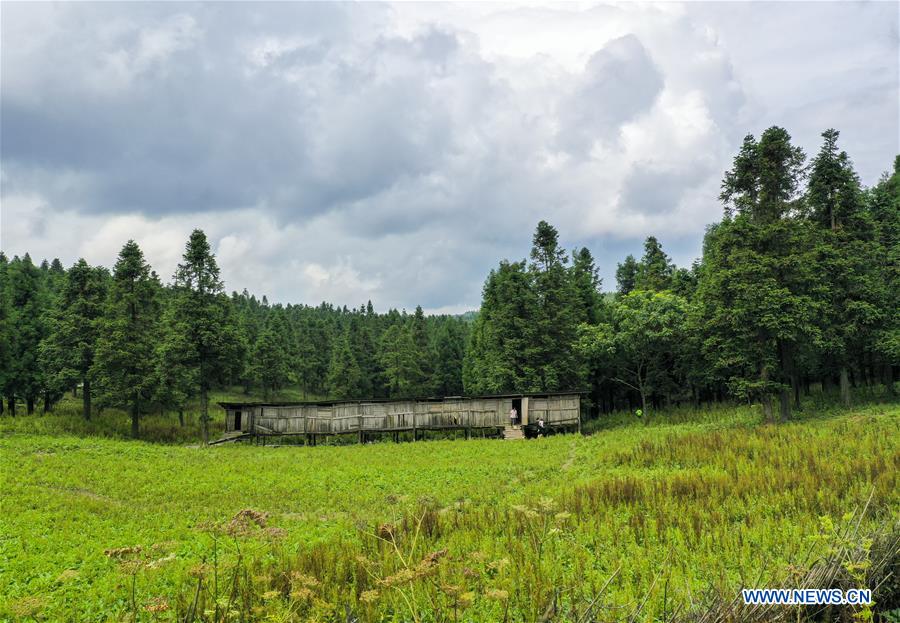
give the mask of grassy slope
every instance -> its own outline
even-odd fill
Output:
[[[397,570],[396,556],[364,535],[387,521],[400,525],[426,508],[437,509],[434,528],[416,545],[423,552],[447,546],[452,557],[441,567],[441,582],[470,589],[474,597],[466,602],[474,618],[499,618],[498,602],[482,598],[490,588],[507,591],[511,608],[532,620],[555,589],[592,592],[617,568],[622,568],[607,594],[614,603],[635,604],[664,567],[670,581],[668,600],[684,600],[713,586],[736,586],[742,574],[751,577],[765,564],[772,574],[803,555],[826,515],[837,521],[874,492],[870,525],[897,522],[899,504],[900,406],[875,405],[844,413],[832,411],[779,427],[756,426],[757,415],[748,408],[722,409],[690,423],[686,414],[646,425],[622,424],[588,437],[564,436],[518,443],[484,440],[303,448],[233,447],[202,449],[109,439],[26,433],[28,419],[51,432],[52,426],[38,418],[2,419],[0,443],[2,512],[0,528],[0,616],[33,611],[50,620],[107,620],[127,609],[127,580],[104,554],[103,549],[168,542],[176,557],[159,570],[143,572],[138,579],[139,600],[181,592],[189,569],[208,550],[209,540],[196,527],[200,522],[226,520],[244,507],[268,511],[287,534],[280,552],[298,551],[331,557],[326,565],[308,556],[295,563],[324,582],[319,608],[348,602],[357,607],[356,594],[375,584],[348,571],[355,555],[364,553],[383,577]],[[399,597],[384,590],[372,613],[403,611]],[[540,552],[521,533],[537,525],[543,533]],[[661,609],[661,598],[656,589],[646,612]],[[505,572],[493,574],[490,565],[507,559]],[[470,571],[484,572],[475,587]]]

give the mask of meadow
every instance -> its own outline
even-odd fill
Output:
[[[869,554],[897,533],[900,516],[900,405],[871,402],[847,411],[824,402],[809,405],[792,423],[764,426],[757,406],[725,406],[699,411],[671,410],[646,423],[624,413],[585,428],[593,433],[514,442],[476,439],[313,447],[197,447],[193,417],[183,429],[172,416],[145,419],[144,432],[174,443],[127,441],[127,419],[116,411],[85,424],[61,411],[59,415],[1,418],[0,616],[3,620],[66,621],[669,621],[682,620],[735,597],[740,586],[800,585],[808,570],[840,549],[857,553],[842,572],[858,585],[870,581]],[[878,588],[875,607],[837,613],[846,620],[896,620],[897,579]]]

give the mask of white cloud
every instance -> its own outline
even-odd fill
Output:
[[[228,289],[246,289],[277,301],[357,305],[371,297],[376,306],[457,310],[478,305],[483,278],[499,259],[526,257],[534,224],[543,217],[558,226],[566,246],[587,245],[597,255],[609,288],[616,263],[653,233],[682,264],[697,256],[704,224],[718,219],[717,185],[745,133],[783,124],[810,153],[815,151],[821,129],[837,126],[866,183],[873,183],[899,150],[898,143],[898,50],[895,8],[887,4],[629,4],[610,6],[587,4],[250,4],[5,4],[2,28],[2,248],[7,252],[111,264],[125,239],[135,238],[164,280],[171,277],[191,228],[203,227],[214,243]]]

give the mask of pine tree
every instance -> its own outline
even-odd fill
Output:
[[[532,262],[529,269],[537,302],[534,332],[534,357],[528,361],[537,372],[539,392],[578,388],[582,381],[582,373],[574,346],[577,336],[578,315],[577,310],[578,296],[566,266],[568,259],[559,244],[557,230],[544,221],[540,221],[534,234],[531,255]]]
[[[897,369],[900,365],[900,154],[895,159],[892,175],[885,174],[867,196],[867,204],[874,224],[875,234],[872,262],[878,280],[873,286],[871,294],[883,314],[879,323],[869,334],[868,347],[882,358],[884,370],[884,379],[890,396],[895,394],[894,383],[898,376]]]
[[[0,250],[0,415],[4,409],[4,400],[10,395],[13,379],[12,368],[13,364],[14,342],[15,335],[13,331],[10,292],[8,285],[8,271],[9,261],[5,254]],[[11,415],[15,416],[15,408],[14,397],[8,402]]]
[[[55,391],[61,392],[82,383],[82,412],[85,419],[90,419],[92,394],[90,373],[93,365],[100,319],[102,315],[107,292],[108,273],[104,269],[91,267],[84,259],[79,259],[67,273],[64,280],[51,316],[50,333],[41,346],[41,364],[48,382]]]
[[[244,346],[219,276],[219,269],[204,232],[198,229],[193,231],[186,245],[182,263],[178,265],[175,275],[174,296],[173,330],[187,337],[186,350],[181,353],[181,364],[195,368],[201,404],[201,427],[204,444],[209,441],[209,392],[214,383],[241,367]]]
[[[761,399],[766,419],[773,420],[772,393],[779,393],[782,420],[790,417],[790,388],[797,383],[795,356],[797,344],[814,340],[818,331],[815,320],[822,311],[817,294],[810,291],[816,271],[811,227],[794,217],[797,211],[796,197],[802,177],[804,157],[802,150],[791,145],[788,133],[781,128],[774,127],[765,131],[758,143],[751,136],[747,137],[731,171],[725,174],[720,197],[726,205],[727,218],[707,235],[703,277],[698,288],[698,297],[706,323],[704,349],[718,370],[729,377],[733,391],[740,395],[756,395]]]
[[[362,374],[351,347],[348,332],[343,331],[336,340],[334,344],[327,376],[327,390],[330,397],[337,400],[354,399],[362,398]]]
[[[11,414],[15,415],[15,398],[25,397],[28,414],[33,413],[36,400],[44,388],[41,368],[39,362],[39,346],[46,334],[45,311],[48,303],[46,293],[42,290],[44,283],[40,269],[34,265],[27,252],[22,258],[14,257],[7,269],[7,281],[9,308],[9,323],[12,335],[11,364],[6,376],[7,377],[5,393],[8,399]]]
[[[123,247],[116,262],[102,316],[98,322],[98,337],[91,375],[96,379],[100,401],[104,405],[124,408],[130,412],[132,437],[138,437],[140,416],[153,397],[155,388],[154,377],[154,353],[158,332],[159,303],[158,299],[160,288],[159,280],[144,259],[143,253],[134,241],[129,241]]]
[[[646,239],[644,246],[644,254],[638,266],[634,282],[634,288],[655,292],[671,289],[674,270],[674,266],[667,255],[663,251],[661,245],[655,237],[651,236]]]
[[[268,400],[271,393],[285,387],[290,377],[290,357],[286,350],[282,337],[279,333],[277,323],[271,319],[258,338],[252,349],[248,364],[248,377],[263,389],[265,399]],[[280,327],[283,333],[284,327]]]
[[[639,266],[633,255],[629,254],[622,263],[618,264],[616,272],[617,288],[618,295],[628,295],[635,287]]]
[[[430,384],[438,396],[454,396],[463,394],[462,372],[465,349],[464,327],[460,322],[453,320],[448,320],[442,323],[436,335],[434,352],[435,370]]]
[[[841,398],[845,406],[850,407],[849,369],[853,353],[861,351],[865,337],[877,324],[882,314],[874,297],[879,276],[871,260],[874,254],[874,228],[866,210],[859,181],[846,152],[837,152],[838,131],[829,128],[822,135],[825,143],[813,161],[806,200],[811,218],[818,227],[816,239],[816,253],[820,263],[819,282],[824,291],[825,313],[820,317],[825,355],[839,373]]]
[[[578,322],[587,322],[593,324],[599,323],[603,315],[604,303],[601,291],[602,281],[592,255],[588,249],[583,247],[573,254],[573,262],[570,269],[571,275],[570,277],[576,294],[576,314]]]
[[[421,359],[415,339],[414,327],[409,324],[397,324],[388,328],[382,336],[380,349],[382,366],[389,397],[393,399],[403,399],[421,396],[420,392],[424,375],[421,366]]]
[[[413,393],[418,396],[425,396],[431,394],[434,389],[429,385],[434,372],[434,367],[431,359],[432,353],[427,324],[422,307],[418,305],[411,319],[411,334],[415,349],[415,356],[417,360],[417,371]]]
[[[503,261],[497,270],[492,270],[485,283],[481,308],[472,328],[463,368],[463,380],[466,393],[471,394],[517,391],[540,391],[540,380],[534,363],[536,359],[535,335],[538,301],[524,262],[512,263]]]

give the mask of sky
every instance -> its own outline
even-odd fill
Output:
[[[556,227],[567,250],[586,246],[595,255],[605,290],[615,289],[615,265],[654,234],[677,264],[688,265],[699,256],[704,227],[722,218],[718,187],[744,136],[780,124],[812,157],[823,130],[835,126],[865,185],[874,184],[900,151],[900,2],[594,4],[406,3],[1,3],[0,12],[0,247],[4,252],[111,266],[125,241],[135,239],[163,280],[170,280],[191,229],[202,228],[210,238],[228,290],[246,290],[275,302],[357,306],[371,299],[378,311],[421,306],[432,313],[458,313],[479,307],[484,278],[501,261],[527,258],[535,225],[544,218]]]

